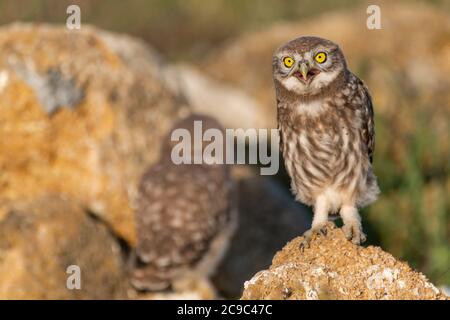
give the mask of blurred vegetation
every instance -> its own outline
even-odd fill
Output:
[[[343,0],[339,1],[331,0],[253,0],[249,1],[235,0],[214,0],[210,1],[198,0],[111,0],[105,1],[83,0],[36,0],[26,1],[0,0],[0,23],[4,24],[13,21],[24,21],[64,23],[67,16],[66,9],[69,4],[78,4],[82,9],[82,23],[89,23],[109,30],[127,33],[139,37],[148,41],[169,59],[199,60],[203,58],[206,51],[223,42],[247,31],[266,27],[270,24],[278,22],[295,21],[324,12],[337,11],[372,2],[368,1]],[[407,3],[422,2],[431,2],[446,10],[450,10],[450,2],[446,0],[402,0]]]
[[[397,116],[377,114],[376,120],[377,143],[374,162],[376,172],[382,193],[378,201],[366,209],[368,221],[374,234],[370,243],[380,245],[394,255],[407,261],[413,266],[423,271],[437,284],[450,284],[450,155],[448,138],[450,134],[450,115],[448,107],[430,105],[418,98],[420,94],[412,95],[409,89],[401,86],[402,81],[397,81],[398,98],[394,105],[409,112]],[[434,126],[439,117],[443,126]],[[404,129],[409,122],[411,129]]]
[[[369,240],[409,263],[425,273],[437,284],[450,284],[450,165],[449,142],[443,138],[450,136],[450,118],[448,107],[436,108],[428,103],[426,98],[421,98],[421,92],[412,93],[408,87],[402,85],[401,79],[392,79],[392,85],[398,90],[397,101],[391,101],[406,111],[399,114],[376,114],[377,145],[375,155],[375,169],[383,194],[377,202],[365,210],[365,227],[369,232]],[[87,1],[36,0],[32,1],[0,1],[0,24],[16,21],[27,21],[63,23],[67,16],[65,11],[68,4],[79,4],[82,8],[82,22],[92,24],[109,30],[123,32],[145,39],[170,60],[201,61],[209,50],[245,32],[264,28],[273,23],[298,20],[324,12],[341,10],[361,4],[361,2],[346,0],[337,2],[329,0],[324,1],[306,0],[265,1],[217,0],[213,1],[195,0],[189,1],[175,0]],[[443,0],[425,1],[415,0],[406,3],[423,2],[431,3],[445,12],[450,12],[450,1]],[[365,66],[361,66],[359,74],[364,78]],[[444,122],[442,126],[433,126],[436,121]],[[398,127],[399,122],[409,129]]]

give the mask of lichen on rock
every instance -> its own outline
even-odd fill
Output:
[[[336,228],[333,224],[329,222],[327,236],[314,236],[309,248],[300,251],[301,237],[295,238],[276,254],[269,269],[258,272],[253,278],[245,283],[242,299],[307,299],[311,300],[322,299],[447,299],[444,295],[420,273],[411,269],[406,263],[398,260],[378,247],[362,247],[355,245],[346,239],[341,229]]]
[[[104,219],[117,234],[131,244],[135,242],[135,234],[132,209],[137,190],[137,183],[145,167],[151,164],[158,156],[161,138],[177,118],[181,117],[187,109],[163,82],[160,73],[162,62],[149,46],[138,40],[130,37],[110,33],[88,26],[76,32],[71,32],[62,26],[27,24],[17,23],[0,28],[0,145],[0,213],[2,203],[19,200],[29,200],[49,194],[61,194],[76,200]]]

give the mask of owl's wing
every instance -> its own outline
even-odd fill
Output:
[[[368,89],[362,81],[358,79],[358,90],[362,99],[361,110],[362,108],[361,118],[362,116],[362,128],[361,135],[363,140],[367,147],[368,153],[369,158],[371,163],[373,162],[373,157],[375,146],[375,138],[374,117],[372,100]]]

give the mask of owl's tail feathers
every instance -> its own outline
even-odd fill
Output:
[[[364,190],[360,196],[357,201],[357,206],[360,207],[360,208],[372,203],[377,200],[379,193],[380,195],[380,190],[377,181],[377,179],[372,170],[371,169],[368,173],[366,182],[366,186]]]

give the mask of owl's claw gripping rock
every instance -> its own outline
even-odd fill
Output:
[[[366,240],[366,235],[363,233],[361,224],[359,222],[357,223],[353,223],[345,224],[342,228],[343,231],[347,239],[352,241],[353,244],[359,245],[365,242]]]
[[[308,229],[310,230],[305,231],[303,235],[303,239],[299,246],[301,251],[304,251],[304,249],[309,247],[310,242],[315,234],[318,235],[320,235],[326,237],[327,235],[327,229],[326,225],[324,225],[319,227]]]

